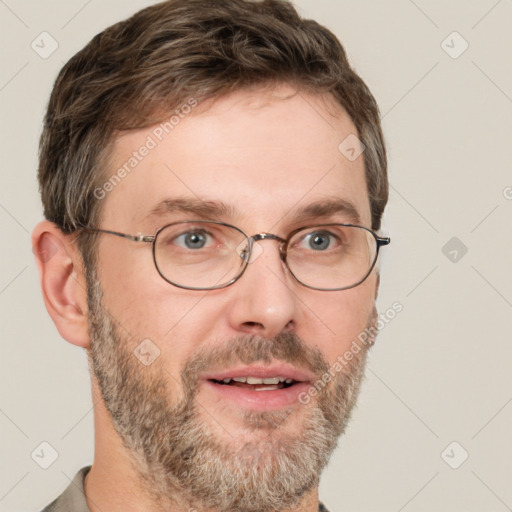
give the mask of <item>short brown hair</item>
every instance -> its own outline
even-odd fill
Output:
[[[120,131],[145,128],[161,121],[191,96],[202,102],[246,87],[286,82],[310,93],[331,93],[350,116],[365,147],[364,155],[373,229],[379,229],[388,194],[386,154],[377,104],[364,82],[351,68],[342,45],[330,31],[315,21],[301,18],[289,0],[169,0],[141,10],[130,18],[108,28],[96,36],[64,66],[58,76],[50,98],[40,142],[40,159],[38,175],[45,217],[66,233],[79,231],[78,241],[86,266],[92,262],[93,246],[79,230],[81,226],[98,226],[101,213],[101,203],[93,193],[105,175],[109,155],[116,135]]]

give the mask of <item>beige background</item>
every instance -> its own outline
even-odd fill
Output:
[[[321,496],[332,512],[365,511],[499,512],[512,509],[512,349],[512,228],[511,134],[512,130],[512,2],[508,0],[397,1],[297,0],[300,11],[333,29],[345,46],[352,62],[371,88],[380,104],[389,149],[391,194],[385,225],[394,242],[385,252],[379,307],[383,312],[398,300],[404,310],[383,329],[371,356],[367,378],[351,424],[321,481]],[[1,132],[0,217],[2,236],[0,287],[1,343],[0,430],[0,511],[37,511],[61,492],[78,469],[93,459],[93,416],[85,354],[61,339],[44,308],[29,239],[30,230],[42,216],[36,181],[36,148],[43,112],[55,77],[62,64],[101,29],[151,3],[143,0],[45,0],[0,0],[1,74],[0,78]],[[45,471],[30,456],[43,440],[53,445],[59,456]],[[60,46],[45,60],[31,48],[31,42],[46,30]],[[470,457],[457,469],[450,468],[461,463],[466,450]]]

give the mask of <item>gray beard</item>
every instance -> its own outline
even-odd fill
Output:
[[[346,426],[357,397],[364,371],[368,347],[364,346],[354,357],[309,404],[275,412],[246,411],[243,417],[245,425],[255,435],[247,440],[233,436],[227,441],[220,439],[198,415],[202,406],[196,402],[199,373],[211,367],[227,367],[237,363],[283,361],[308,369],[320,379],[330,369],[319,350],[310,348],[293,333],[283,333],[272,339],[250,336],[237,337],[214,349],[204,348],[186,362],[181,373],[182,399],[174,403],[169,400],[168,381],[173,378],[157,360],[150,366],[143,366],[133,353],[133,349],[140,343],[120,334],[121,330],[102,304],[102,291],[94,271],[88,277],[89,330],[91,342],[89,363],[116,431],[131,457],[134,469],[140,476],[142,489],[163,510],[174,506],[181,510],[216,510],[226,512],[271,512],[296,507],[307,492],[318,486],[320,475]],[[285,426],[297,407],[308,407],[300,428],[293,433]],[[223,420],[211,418],[220,425]]]

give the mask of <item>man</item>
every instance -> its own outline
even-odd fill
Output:
[[[376,265],[379,248],[390,241],[376,235],[387,199],[386,157],[376,103],[364,83],[350,67],[338,39],[314,21],[301,19],[290,3],[283,0],[170,0],[143,10],[98,35],[66,64],[55,83],[41,137],[39,179],[46,220],[34,228],[33,239],[45,304],[62,337],[87,351],[90,363],[96,437],[94,460],[45,511],[95,512],[140,511],[325,511],[318,498],[319,477],[346,425],[359,388],[377,317],[375,302],[379,280]]]

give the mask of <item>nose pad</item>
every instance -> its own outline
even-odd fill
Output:
[[[249,265],[254,262],[264,252],[263,245],[256,241],[252,241],[252,247],[250,260],[248,262]],[[236,251],[239,256],[245,261],[248,255],[249,251],[249,242],[245,240],[236,247]]]

